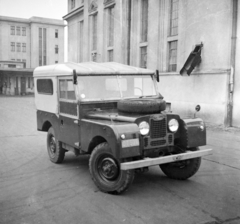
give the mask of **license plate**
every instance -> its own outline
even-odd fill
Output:
[[[127,140],[122,140],[122,148],[131,147],[135,146],[139,146],[139,139],[129,139]]]

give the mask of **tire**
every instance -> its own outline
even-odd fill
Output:
[[[50,160],[54,163],[62,163],[64,159],[65,154],[65,150],[62,147],[61,141],[60,143],[55,136],[56,136],[53,127],[50,127],[48,131],[47,138],[47,149]]]
[[[91,176],[93,180],[96,185],[102,192],[114,194],[119,194],[127,190],[133,181],[134,177],[134,170],[125,170],[127,171],[120,170],[120,165],[117,161],[112,154],[111,150],[107,142],[104,142],[95,147],[90,157],[89,164],[89,168]]]
[[[120,100],[117,105],[118,110],[121,112],[136,113],[140,114],[159,113],[160,111],[164,111],[166,108],[166,102],[162,99],[127,99],[125,100]]]
[[[162,170],[165,175],[172,179],[181,180],[185,180],[191,177],[199,170],[201,163],[201,157],[197,157],[197,158],[190,159],[177,162],[169,163],[160,165],[161,170]],[[198,150],[198,148],[195,148],[191,150],[194,151]]]

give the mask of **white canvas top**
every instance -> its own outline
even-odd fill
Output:
[[[44,66],[37,67],[34,71],[34,77],[59,76],[64,76],[73,75],[73,71],[75,68],[77,75],[115,75],[120,74],[125,75],[123,74],[138,75],[143,75],[154,74],[153,70],[146,69],[130,66],[114,62],[97,63],[95,62],[87,62],[79,63],[67,62],[67,63]]]

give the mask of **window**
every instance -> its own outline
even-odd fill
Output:
[[[10,60],[15,61],[15,59],[12,59]]]
[[[141,47],[140,50],[140,67],[145,68],[147,68],[147,47],[145,46],[146,47]]]
[[[22,59],[22,62],[24,62],[24,66],[23,64],[24,68],[26,68],[26,59]]]
[[[26,36],[26,27],[22,27],[22,36]]]
[[[111,62],[113,61],[113,50],[108,50],[108,61]]]
[[[17,43],[17,52],[21,52],[21,43]]]
[[[58,45],[55,45],[55,54],[58,54],[58,49],[59,51]]]
[[[11,26],[11,35],[15,35],[15,26]]]
[[[22,43],[22,52],[26,52],[26,43]]]
[[[79,52],[80,50],[79,55],[80,53],[79,57],[79,61],[82,62],[83,60],[83,39],[84,35],[83,34],[84,30],[83,32],[84,21],[80,21],[80,36],[79,40],[80,38],[79,49],[80,47]]]
[[[31,88],[31,77],[28,77],[28,88]]]
[[[141,13],[142,11],[141,16],[142,14],[141,21],[141,42],[147,42],[148,28],[148,0],[142,0],[141,9]]]
[[[168,71],[171,72],[177,71],[177,43],[179,42],[175,41],[171,41],[173,42],[169,42],[169,60]]]
[[[58,29],[56,29],[55,32],[55,38],[58,38]]]
[[[11,42],[11,52],[15,52],[15,42]]]
[[[61,99],[65,99],[74,100],[76,99],[75,92],[73,84],[73,80],[59,80],[60,97]]]
[[[46,28],[39,28],[39,66],[46,65],[47,63],[47,51],[46,47],[47,49],[47,44],[46,40],[47,32]]]
[[[18,62],[21,62],[21,59],[17,59]]]
[[[71,9],[75,8],[75,0],[71,0]]]
[[[114,13],[114,8],[112,7],[111,6],[108,10],[108,47],[113,47],[114,43],[114,15],[113,11]]]
[[[38,93],[43,94],[49,95],[53,95],[53,83],[51,79],[38,79],[37,82],[37,89]]]
[[[97,14],[93,14],[95,15],[92,15],[92,50],[97,50]]]
[[[179,0],[171,0],[170,7],[170,33],[169,31],[170,36],[173,36],[178,34],[178,8]]]
[[[14,64],[9,64],[8,67],[11,68],[16,68],[16,65]]]
[[[20,27],[16,27],[16,35],[20,35]]]

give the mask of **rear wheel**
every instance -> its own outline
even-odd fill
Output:
[[[55,132],[53,128],[54,127],[50,127],[48,131],[47,138],[47,147],[48,153],[50,160],[54,163],[62,163],[64,159],[65,154],[65,150],[62,147],[61,142],[58,141],[56,137]]]
[[[89,162],[89,169],[93,180],[98,188],[102,191],[107,193],[118,194],[119,194],[127,190],[133,181],[134,177],[134,170],[128,170],[124,171],[120,169],[120,165],[116,159],[114,157],[108,144],[108,143],[104,142],[95,147],[95,148],[92,153]]]
[[[180,180],[185,180],[189,178],[195,174],[199,169],[201,162],[201,157],[197,157],[197,158],[190,159],[176,162],[159,165],[164,174],[170,178]],[[198,148],[195,148],[191,150],[194,151],[199,150]]]

